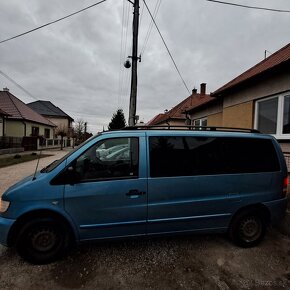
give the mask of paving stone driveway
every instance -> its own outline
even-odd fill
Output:
[[[37,159],[35,160],[18,164],[2,168],[0,168],[0,196],[7,189],[12,185],[21,179],[34,173],[36,167],[37,161]],[[46,154],[53,155],[53,156],[42,158],[40,159],[38,169],[39,170],[52,162],[57,159],[59,159],[68,153],[68,149],[64,150],[57,150],[43,151],[42,154]]]

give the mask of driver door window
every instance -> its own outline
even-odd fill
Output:
[[[77,159],[75,165],[75,171],[80,181],[90,181],[112,179],[134,178],[138,177],[138,161],[139,149],[138,138],[115,138],[113,139],[107,139],[99,142],[90,148]]]

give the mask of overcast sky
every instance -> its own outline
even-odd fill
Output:
[[[132,6],[127,0],[109,0],[82,13],[19,38],[0,44],[0,70],[7,74],[39,100],[48,100],[58,106],[76,120],[81,118],[88,122],[88,130],[94,133],[107,127],[112,115],[119,107],[124,109],[126,120],[128,116],[130,85],[130,71],[120,65],[120,55],[122,64],[131,53]],[[226,6],[202,0],[162,0],[156,20],[189,89],[198,88],[201,82],[207,83],[207,92],[212,92],[264,58],[264,51],[274,52],[290,42],[290,13],[279,13]],[[153,28],[141,62],[138,67],[138,88],[137,113],[145,123],[157,114],[171,108],[189,95],[178,75],[155,28]],[[32,0],[1,0],[0,5],[0,41],[66,15],[98,1],[96,0],[52,0],[48,1]],[[290,0],[229,0],[236,3],[290,10]],[[0,88],[8,87],[11,93],[27,103],[35,100],[0,74]],[[142,49],[150,21],[148,12],[144,9],[140,23],[139,52]],[[158,0],[146,0],[152,12]],[[140,13],[143,8],[142,0],[140,0]]]

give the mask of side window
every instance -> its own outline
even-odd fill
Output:
[[[150,173],[151,177],[162,177],[179,176],[186,175],[185,170],[187,159],[185,147],[185,137],[170,137],[162,136],[160,137],[149,137],[150,159]]]
[[[204,137],[150,137],[149,141],[150,155],[150,177],[157,177],[189,176],[202,175],[233,174],[263,172],[272,172],[280,170],[279,163],[275,149],[271,140],[250,138]]]
[[[138,138],[114,138],[101,141],[96,144],[89,149],[78,158],[75,163],[75,171],[81,181],[98,180],[129,178],[138,177],[139,151],[139,145]]]

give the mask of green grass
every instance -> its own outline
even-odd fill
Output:
[[[4,167],[21,163],[34,160],[39,158],[39,157],[38,153],[37,155],[23,155],[17,154],[14,156],[7,157],[1,158],[0,159],[0,168]],[[53,155],[43,154],[40,157],[41,158],[52,156]]]

